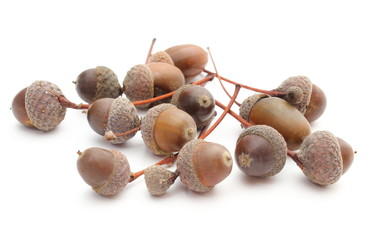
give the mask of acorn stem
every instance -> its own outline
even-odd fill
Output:
[[[178,154],[174,154],[174,155],[168,157],[154,164],[155,165],[160,165],[173,164],[176,160],[178,156]],[[130,178],[130,183],[132,182],[144,174],[145,170],[146,169],[133,173],[131,173]],[[178,177],[179,174],[178,173],[176,177]]]
[[[88,109],[90,105],[89,104],[85,104],[79,103],[81,104],[76,104],[67,99],[64,95],[60,95],[50,90],[46,90],[55,96],[58,100],[61,106],[66,107],[64,108],[80,109],[85,110],[83,109]]]
[[[240,123],[246,127],[250,127],[252,125],[244,119],[242,117],[231,110],[230,109],[228,113],[233,117],[239,121]],[[227,108],[226,107],[226,106],[217,100],[215,100],[215,104],[219,107],[223,109]]]
[[[224,111],[221,115],[211,127],[203,134],[198,138],[200,139],[205,139],[220,123],[224,118],[229,111],[235,100],[240,90],[240,86],[236,84],[234,93],[229,103],[224,110]]]
[[[216,73],[214,73],[206,69],[203,70],[203,71],[209,74],[215,75],[214,76],[219,78],[219,76],[222,80],[235,85],[238,85],[243,88],[253,91],[261,93],[264,93],[274,97],[274,96],[278,96],[278,97],[286,95],[285,93],[280,92],[273,90],[264,90],[256,88],[255,88],[242,84],[236,82],[228,79],[219,75]]]
[[[111,131],[106,132],[104,136],[104,138],[108,140],[112,140],[118,137],[124,136],[132,133],[135,132],[139,131],[142,128],[139,126],[126,132],[120,133],[115,133]]]
[[[287,155],[301,168],[299,169],[303,169],[303,165],[301,161],[299,159],[296,152],[290,151],[292,150],[287,150]]]
[[[146,65],[148,63],[149,59],[151,56],[154,45],[156,41],[156,38],[153,38],[153,39],[150,46],[147,57],[145,63]]]
[[[176,91],[175,91],[162,95],[152,98],[144,100],[133,102],[131,103],[134,104],[135,106],[137,105],[141,105],[154,102],[171,97],[173,96]],[[215,77],[212,75],[210,75],[198,81],[193,83],[192,85],[199,85],[208,81],[210,81]]]
[[[215,62],[213,58],[209,47],[207,47],[207,50],[209,55],[214,68],[216,73],[216,75],[219,80],[221,86],[224,91],[231,100],[232,97],[227,90],[223,84],[221,76],[218,73],[218,72]],[[236,100],[234,101],[236,105],[240,106],[240,102],[239,104]]]

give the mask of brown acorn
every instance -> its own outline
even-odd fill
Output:
[[[158,52],[154,54],[150,57],[149,62],[164,62],[169,63],[173,62],[175,66],[179,68],[182,72],[185,78],[185,82],[188,83],[190,82],[198,75],[203,71],[208,61],[208,55],[206,51],[200,47],[196,45],[190,44],[185,44],[183,45],[179,45],[171,47],[162,52]]]
[[[123,90],[129,100],[132,102],[144,100],[159,96],[176,90],[180,87],[184,85],[184,77],[182,73],[179,69],[172,65],[165,63],[159,62],[144,65],[140,64],[135,66],[129,70],[124,80],[123,85]],[[142,105],[136,106],[140,108],[145,108],[151,105],[147,103]],[[164,101],[170,101],[169,98]]]
[[[215,109],[215,101],[211,93],[204,87],[195,85],[188,84],[181,87],[176,91],[172,97],[171,104],[175,105],[175,106],[191,115],[196,123],[197,129],[201,129],[208,125],[216,114]]]
[[[45,131],[49,131],[53,129],[60,124],[60,122],[64,119],[66,112],[66,108],[61,105],[57,97],[63,94],[56,84],[46,81],[35,81],[28,87],[22,90],[17,94],[13,100],[12,105],[12,111],[15,117],[19,122],[28,127],[34,127],[40,130]]]
[[[337,182],[343,173],[343,163],[341,150],[337,138],[331,133],[327,131],[316,131],[306,138],[302,144],[300,150],[297,154],[297,156],[302,165],[302,169],[304,173],[311,182],[321,185],[329,185]]]
[[[197,133],[197,128],[193,119],[190,115],[171,104],[160,104],[148,110],[146,115],[141,122],[141,133],[145,144],[154,154],[161,155],[170,155],[171,153],[180,151],[184,144],[194,139]]]
[[[228,150],[223,146],[219,144],[205,141],[200,139],[196,139],[186,143],[179,153],[177,160],[177,171],[179,172],[179,176],[183,184],[186,185],[189,190],[196,192],[208,192],[216,185],[222,181],[231,173],[232,167],[232,158]]]
[[[102,195],[107,196],[115,195],[124,189],[124,188],[129,182],[131,173],[129,164],[126,156],[118,151],[114,150],[108,150],[100,148],[92,147],[94,148],[89,148],[82,152],[78,152],[79,156],[77,162],[77,168],[80,175],[87,184],[91,186],[94,191]]]
[[[244,130],[238,138],[235,150],[235,157],[238,167],[245,173],[250,176],[261,177],[273,176],[282,170],[286,162],[287,152],[286,142],[280,133],[273,128],[265,125],[254,125]]]
[[[292,105],[283,99],[275,97],[270,97],[264,94],[256,94],[249,97],[240,105],[240,115],[252,125],[267,125],[272,127],[278,131],[283,136],[287,143],[287,147],[291,150],[295,150],[299,149],[305,137],[306,137],[312,132],[309,124],[305,117]]]
[[[136,128],[140,125],[140,119],[138,115],[137,111],[134,105],[126,98],[122,97],[114,98],[105,98],[99,99],[93,102],[90,106],[88,110],[87,117],[89,124],[94,131],[100,135],[105,136],[105,140],[113,144],[119,144],[123,143],[131,138],[135,136],[136,132],[121,136],[116,136],[112,133],[124,133]],[[111,136],[108,134],[111,133]]]
[[[121,95],[121,87],[118,81],[116,74],[110,69],[106,67],[102,66],[98,66],[95,68],[89,69],[84,71],[80,74],[75,82],[78,95],[86,102],[91,103],[98,99],[103,98],[116,98]]]
[[[310,80],[306,77],[304,76],[294,76],[296,77],[291,77],[282,82],[282,83],[276,90],[280,92],[287,93],[284,98],[297,108],[302,114],[306,114],[305,113],[310,101],[312,90],[312,84]]]

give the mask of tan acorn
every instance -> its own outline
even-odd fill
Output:
[[[185,78],[185,82],[189,83],[198,75],[203,71],[208,61],[208,54],[205,50],[200,47],[196,45],[190,44],[185,44],[181,45],[174,46],[169,48],[164,51],[158,52],[154,54],[150,57],[149,62],[163,62],[171,64],[172,63],[181,70]]]
[[[179,69],[172,65],[165,63],[159,62],[144,65],[140,64],[135,66],[128,71],[123,83],[123,90],[127,97],[131,102],[141,101],[162,95],[176,90],[180,87],[184,85],[184,77],[182,73]],[[148,103],[141,105],[136,106],[142,108],[148,107],[152,103]],[[169,98],[164,101],[169,102],[171,98]]]
[[[65,116],[66,112],[66,108],[61,105],[57,97],[58,95],[63,95],[62,91],[58,87],[58,86],[50,82],[41,80],[34,82],[28,87],[20,91],[14,98],[12,104],[12,111],[15,117],[19,122],[28,127],[33,127],[40,130],[45,131],[49,131],[53,129],[60,124],[63,120]]]
[[[244,100],[240,107],[240,116],[253,125],[267,125],[272,127],[278,131],[283,136],[287,143],[287,147],[291,150],[295,150],[299,149],[305,137],[307,137],[311,132],[311,128],[306,118],[292,105],[283,99],[276,97],[270,97],[265,94],[255,94]]]
[[[146,115],[141,122],[141,133],[145,144],[154,154],[161,155],[169,155],[180,150],[184,145],[186,143],[194,139],[197,133],[197,127],[192,117],[187,113],[179,109],[174,105],[164,103],[166,104],[161,104],[149,109]]]
[[[205,141],[200,139],[196,139],[186,143],[179,153],[177,160],[177,171],[179,172],[179,176],[183,184],[186,185],[189,190],[196,192],[208,192],[216,185],[221,182],[231,173],[233,161],[230,153],[225,147],[219,144]]]

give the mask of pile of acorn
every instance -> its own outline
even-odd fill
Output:
[[[326,107],[326,97],[323,91],[306,77],[302,76],[291,77],[286,80],[276,89],[267,91],[250,87],[230,80],[205,69],[211,52],[190,44],[174,46],[151,55],[154,39],[145,64],[134,65],[127,73],[121,87],[117,77],[111,69],[101,66],[84,71],[77,78],[75,82],[77,93],[87,104],[76,104],[67,99],[56,85],[47,81],[36,81],[16,95],[12,104],[12,111],[16,119],[25,126],[43,131],[49,131],[55,128],[64,118],[67,108],[87,110],[87,119],[91,128],[111,144],[121,144],[135,136],[136,132],[140,130],[145,145],[154,155],[166,156],[163,160],[138,172],[131,172],[128,160],[121,152],[94,147],[78,152],[77,168],[83,180],[101,195],[115,195],[128,184],[144,174],[149,194],[162,196],[178,177],[187,188],[195,192],[206,192],[222,181],[231,173],[233,162],[230,152],[222,145],[204,140],[229,113],[245,128],[236,141],[235,158],[238,167],[249,176],[258,177],[268,177],[279,173],[285,165],[287,156],[294,160],[311,182],[320,185],[334,184],[350,166],[354,157],[354,151],[348,143],[326,131],[311,132],[310,124],[322,115]],[[230,97],[230,103],[226,106],[216,100],[204,86],[206,81],[219,80],[225,91]],[[253,90],[258,93],[247,98],[240,104],[235,101],[241,88]],[[221,81],[235,84],[235,91],[232,95],[227,92]],[[240,106],[239,115],[231,110],[231,106],[235,103]],[[136,108],[147,109],[146,115],[141,118]],[[215,105],[223,109],[222,114],[217,117]],[[169,171],[166,166],[172,166],[176,161],[176,171]],[[198,80],[202,73],[208,74],[205,78]]]

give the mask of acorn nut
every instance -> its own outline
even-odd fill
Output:
[[[91,103],[98,99],[103,98],[116,98],[121,95],[121,87],[118,81],[116,74],[110,69],[106,67],[102,66],[97,66],[96,68],[92,68],[84,71],[80,73],[75,82],[78,95],[86,102]]]
[[[197,133],[197,128],[193,119],[190,115],[174,106],[175,105],[164,103],[166,104],[161,104],[149,109],[146,115],[141,122],[141,133],[145,144],[155,155],[170,155],[171,153],[180,151],[184,144],[194,139]]]
[[[327,131],[316,131],[306,138],[302,144],[300,150],[297,154],[298,159],[302,164],[302,169],[304,173],[311,182],[321,185],[329,185],[334,183],[339,180],[339,179],[343,173],[343,163],[341,150],[337,138],[331,133]]]
[[[94,131],[100,135],[105,136],[105,140],[113,144],[119,144],[123,143],[131,138],[135,136],[136,132],[121,136],[116,136],[109,133],[124,133],[140,126],[140,119],[138,115],[137,111],[134,105],[126,98],[122,97],[114,98],[103,98],[97,100],[91,104],[88,110],[87,116],[88,122],[91,127]]]
[[[287,147],[291,150],[295,150],[299,149],[305,137],[306,137],[312,132],[309,124],[305,117],[292,105],[283,99],[275,97],[270,97],[264,94],[256,94],[249,97],[240,105],[240,115],[252,125],[267,125],[272,127],[278,131],[283,136],[287,143]]]
[[[216,185],[222,181],[231,173],[232,167],[232,158],[228,150],[223,146],[219,144],[205,141],[200,139],[196,139],[186,143],[179,153],[177,160],[177,171],[179,172],[179,176],[183,184],[186,185],[189,190],[196,192],[208,192]]]
[[[12,111],[15,117],[19,122],[28,127],[34,127],[37,129],[44,131],[49,131],[53,129],[60,124],[60,122],[64,119],[66,112],[66,108],[61,105],[57,97],[58,96],[63,95],[62,91],[58,87],[58,86],[50,82],[46,81],[39,80],[34,82],[28,87],[20,91],[14,98],[12,104]]]
[[[77,162],[77,168],[80,175],[85,182],[92,187],[93,190],[98,193],[105,196],[109,196],[114,195],[118,193],[123,190],[125,186],[129,183],[131,173],[129,164],[126,156],[119,152],[120,151],[103,149],[101,148],[93,147],[89,148],[82,152],[78,152],[79,156]]]
[[[261,177],[273,176],[281,171],[286,163],[287,151],[286,141],[278,131],[271,127],[264,125],[254,125],[244,130],[238,138],[235,150],[235,159],[238,166],[243,172],[250,176]]]

